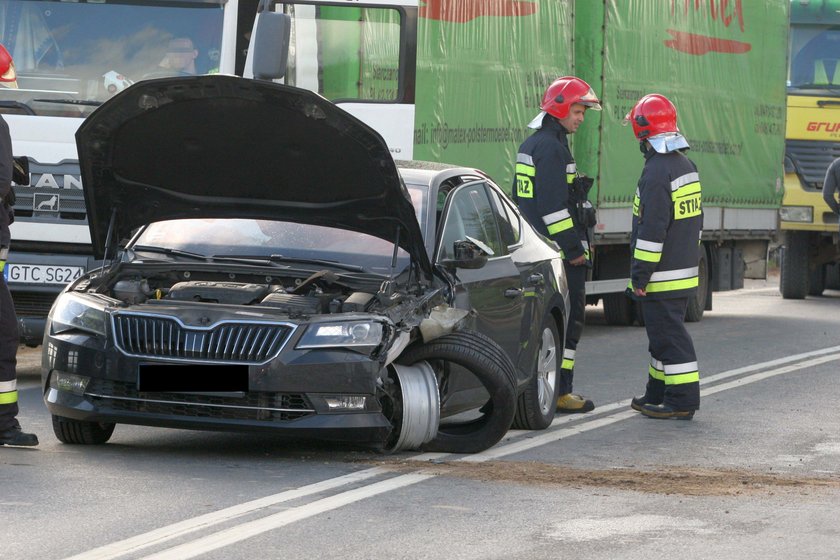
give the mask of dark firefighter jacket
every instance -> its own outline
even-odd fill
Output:
[[[701,200],[701,185],[695,164],[682,153],[678,151],[662,154],[650,149],[645,154],[646,161],[637,189],[633,210],[631,283],[634,288],[645,288],[648,299],[659,299],[687,297],[695,292],[698,285],[699,246],[703,219]]]
[[[550,115],[544,115],[542,127],[523,142],[517,155],[514,184],[512,189],[513,199],[527,219],[536,230],[558,243],[565,259],[572,260],[582,255],[590,258],[586,224],[581,221],[578,210],[584,206],[592,208],[584,194],[573,193],[573,187],[577,174],[576,165],[568,145],[567,130]]]

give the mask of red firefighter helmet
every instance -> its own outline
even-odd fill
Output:
[[[544,112],[561,119],[568,116],[570,107],[574,104],[578,103],[597,111],[601,110],[600,102],[589,84],[582,79],[572,76],[565,76],[557,79],[549,85],[544,94],[540,108]]]
[[[16,73],[12,57],[4,45],[0,44],[0,86],[12,88],[17,88]]]
[[[665,133],[679,133],[676,109],[672,102],[662,94],[647,94],[638,101],[629,114],[625,117],[625,121],[629,121],[632,125],[634,136],[641,141]]]

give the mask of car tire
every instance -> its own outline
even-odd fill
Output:
[[[106,443],[110,438],[115,428],[115,423],[105,423],[80,421],[56,415],[52,415],[52,424],[55,435],[62,443],[69,444],[97,445]]]
[[[438,361],[451,362],[467,369],[482,383],[491,397],[482,408],[483,415],[478,419],[465,423],[441,426],[433,439],[421,448],[425,451],[452,453],[475,453],[485,450],[500,441],[510,427],[515,413],[516,403],[516,376],[515,367],[506,353],[491,338],[474,331],[457,331],[409,349],[400,357],[400,362],[409,366],[424,359],[433,365]]]
[[[519,396],[512,427],[517,429],[542,430],[550,426],[555,415],[559,386],[559,373],[562,361],[562,340],[553,316],[549,315],[544,319],[541,331],[541,336],[537,359],[532,376],[524,390]]]

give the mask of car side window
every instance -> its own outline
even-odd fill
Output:
[[[505,245],[509,246],[517,244],[520,239],[520,221],[515,211],[508,200],[496,190],[492,188],[488,190],[496,212],[496,216],[502,241]]]
[[[507,248],[500,238],[497,221],[497,215],[489,199],[486,185],[480,183],[465,186],[457,189],[452,192],[447,214],[444,218],[440,258],[452,258],[454,242],[465,239],[469,236],[487,245],[493,252],[493,256],[507,255]]]

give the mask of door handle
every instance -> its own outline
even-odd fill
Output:
[[[544,277],[541,273],[536,273],[528,277],[528,283],[535,286],[540,286],[544,284]]]
[[[509,288],[504,291],[504,296],[508,298],[515,298],[521,296],[523,291],[521,288]]]

